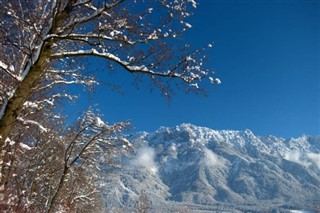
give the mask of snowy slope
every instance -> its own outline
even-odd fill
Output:
[[[303,136],[295,139],[285,139],[272,136],[264,137],[255,136],[250,130],[240,131],[223,130],[218,131],[203,127],[199,127],[189,124],[184,124],[172,128],[162,127],[154,133],[140,133],[129,137],[135,144],[137,151],[137,156],[127,161],[126,166],[114,174],[116,178],[110,178],[109,182],[115,181],[112,188],[107,190],[105,196],[109,206],[134,207],[138,202],[139,193],[146,191],[155,211],[170,211],[180,205],[193,210],[206,210],[210,212],[223,210],[233,212],[237,210],[242,211],[268,211],[280,209],[294,209],[315,210],[320,202],[320,137]]]

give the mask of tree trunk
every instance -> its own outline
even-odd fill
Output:
[[[5,110],[2,118],[0,121],[0,149],[2,149],[5,141],[9,134],[11,130],[15,125],[17,121],[18,116],[22,110],[24,102],[34,93],[32,90],[37,83],[38,83],[40,79],[42,74],[46,67],[48,57],[50,53],[50,44],[48,43],[43,45],[41,52],[40,50],[40,55],[38,59],[34,65],[30,69],[30,70],[23,81],[20,84],[16,90],[13,97],[9,100]]]
[[[17,88],[12,98],[9,100],[5,110],[3,116],[0,121],[0,147],[1,157],[0,161],[3,161],[0,165],[0,170],[1,174],[0,179],[0,187],[3,191],[5,189],[4,185],[4,181],[7,182],[10,180],[4,180],[5,174],[5,168],[6,163],[4,158],[5,154],[5,141],[9,136],[12,129],[14,129],[19,115],[23,108],[25,101],[29,98],[34,94],[33,90],[35,86],[40,80],[44,70],[46,69],[48,62],[48,57],[51,52],[51,42],[47,42],[42,45],[39,57],[37,61],[31,66],[30,70],[24,79],[20,83]]]
[[[49,61],[52,49],[53,41],[51,40],[49,41],[42,41],[44,42],[40,47],[41,49],[39,53],[39,56],[30,68],[30,69],[26,76],[18,86],[15,92],[13,97],[9,100],[4,112],[3,116],[0,120],[0,151],[3,149],[6,138],[9,136],[11,130],[15,125],[19,114],[23,108],[24,102],[33,94],[32,90],[36,84],[40,81],[42,73],[44,72],[47,67],[48,61]],[[61,11],[56,17],[52,17],[52,21],[51,25],[47,30],[47,35],[54,34],[59,26],[64,24],[65,20],[68,20],[72,7],[72,5],[77,1],[73,0],[69,0],[63,11]]]
[[[12,98],[8,102],[3,115],[0,121],[0,199],[1,197],[1,191],[4,190],[4,168],[3,168],[6,163],[4,158],[5,154],[5,140],[9,137],[11,130],[15,127],[19,115],[23,109],[23,105],[34,93],[33,89],[41,79],[42,75],[47,67],[52,51],[53,40],[49,41],[43,41],[44,43],[38,48],[41,48],[37,59],[31,66],[29,71],[23,80],[19,84],[16,89]],[[66,11],[62,11],[60,14],[53,18],[53,20],[47,34],[54,34],[58,27],[58,22],[64,23],[62,21],[66,20],[69,13]],[[69,0],[68,5],[72,5],[73,1]]]

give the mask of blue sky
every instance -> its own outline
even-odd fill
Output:
[[[238,130],[251,129],[256,135],[274,135],[284,137],[296,137],[303,134],[320,135],[320,1],[217,1],[199,0],[200,6],[194,11],[194,15],[189,21],[193,27],[184,37],[182,41],[190,42],[195,47],[201,47],[213,41],[215,46],[207,52],[209,60],[217,75],[222,81],[222,85],[209,87],[209,97],[204,97],[193,95],[187,95],[182,91],[175,91],[175,95],[170,103],[156,91],[150,92],[150,86],[143,84],[137,90],[133,85],[132,76],[122,71],[114,74],[101,75],[104,81],[116,84],[121,88],[122,94],[102,85],[97,87],[95,94],[89,97],[82,97],[80,102],[83,106],[97,104],[105,119],[110,122],[127,120],[131,121],[136,131],[153,131],[162,126],[174,126],[185,122],[216,129],[231,129]]]

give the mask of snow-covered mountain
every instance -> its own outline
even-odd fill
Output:
[[[150,212],[246,212],[285,212],[289,209],[311,210],[315,212],[320,211],[320,137],[304,136],[297,138],[285,139],[272,136],[260,137],[253,134],[250,130],[240,131],[223,130],[218,131],[203,127],[199,127],[189,124],[184,124],[172,128],[162,127],[154,133],[139,133],[128,137],[135,145],[137,152],[135,157],[124,162],[125,166],[106,178],[107,186],[105,192],[107,210],[118,208],[136,210],[143,199],[141,194],[146,195],[150,208]]]

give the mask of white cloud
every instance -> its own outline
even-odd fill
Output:
[[[156,164],[154,160],[155,156],[155,152],[153,148],[147,147],[146,147],[139,149],[137,152],[137,154],[136,158],[132,161],[132,165],[139,168],[144,168],[149,170],[154,173],[157,172],[157,168]]]
[[[302,154],[297,150],[293,150],[288,152],[287,152],[284,157],[285,160],[286,158],[286,160],[294,162],[307,167],[311,165],[310,162],[308,162],[303,159],[302,158]]]
[[[307,153],[306,155],[309,160],[312,161],[320,170],[320,152],[319,154],[313,153]]]
[[[287,152],[284,157],[286,160],[294,162],[307,167],[312,166],[310,165],[315,164],[320,170],[320,154],[318,154],[310,152],[304,153],[297,150],[293,150],[288,152]]]
[[[209,166],[222,166],[223,164],[222,160],[220,159],[218,155],[217,155],[213,152],[207,148],[204,148],[205,159],[205,163]]]

